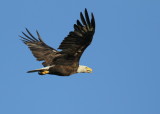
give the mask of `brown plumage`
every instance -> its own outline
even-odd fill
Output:
[[[93,13],[91,13],[91,19],[90,21],[89,16],[87,10],[87,9],[84,10],[85,18],[82,13],[83,12],[80,13],[81,23],[78,19],[76,24],[74,24],[74,31],[71,31],[68,36],[64,38],[58,49],[62,50],[61,51],[57,51],[57,50],[45,44],[40,35],[38,32],[39,31],[36,31],[38,38],[36,38],[30,33],[28,29],[26,29],[28,36],[26,33],[22,32],[24,36],[25,37],[19,36],[21,37],[23,42],[29,47],[32,52],[32,54],[36,57],[38,61],[45,61],[41,64],[43,64],[44,68],[28,71],[28,73],[33,72],[37,72],[41,75],[46,74],[53,74],[63,76],[69,76],[69,75],[81,72],[88,72],[88,73],[92,71],[90,68],[85,66],[79,65],[79,62],[80,58],[84,51],[90,44],[92,40],[95,30],[95,21]]]

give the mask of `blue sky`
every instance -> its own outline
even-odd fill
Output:
[[[160,83],[160,16],[160,1],[156,0],[101,0],[97,1],[89,0],[83,0],[79,1],[71,0],[40,0],[42,1],[34,0],[0,0],[0,49],[1,53],[0,96],[0,113],[3,114],[81,114],[160,114],[160,89],[159,91]],[[85,9],[86,7],[89,13],[94,12],[96,23],[96,30],[92,44],[86,50],[81,59],[81,65],[85,65],[90,67],[93,69],[93,73],[89,74],[77,74],[67,77],[62,77],[51,75],[39,76],[37,73],[27,74],[26,71],[42,67],[41,62],[37,62],[29,50],[19,39],[18,35],[27,28],[34,34],[37,29],[45,42],[52,47],[57,48],[65,36],[73,29],[73,25],[79,17],[79,13]]]

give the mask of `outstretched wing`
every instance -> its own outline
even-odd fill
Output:
[[[19,36],[23,39],[20,39],[29,47],[32,52],[32,54],[36,57],[38,61],[46,61],[42,63],[44,66],[48,66],[51,65],[53,58],[54,58],[57,51],[51,47],[45,44],[42,39],[39,33],[37,32],[39,31],[36,31],[38,38],[36,38],[31,34],[27,28],[26,29],[26,30],[29,35],[28,35],[23,32],[22,32],[25,37]]]
[[[73,57],[73,56],[77,58],[77,62],[78,62],[81,56],[84,51],[90,44],[92,40],[95,30],[95,21],[93,13],[91,15],[91,21],[88,14],[87,9],[85,9],[85,18],[82,13],[82,12],[80,13],[81,23],[78,19],[77,22],[77,24],[74,24],[74,31],[71,31],[67,37],[65,37],[65,38],[60,45],[58,49],[61,49],[62,50],[61,53],[67,54]]]

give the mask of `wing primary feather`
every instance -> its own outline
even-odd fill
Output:
[[[74,25],[74,29],[79,32],[82,33],[83,33],[83,32],[80,27],[81,26],[77,26],[75,23]]]
[[[26,30],[32,38],[36,41],[38,41],[30,32],[26,27]]]
[[[22,39],[21,39],[20,39],[25,45],[26,43],[25,44],[26,41]]]
[[[95,21],[93,13],[90,15],[92,16],[91,23],[94,29],[95,29]]]
[[[75,22],[77,23],[73,25],[74,29],[74,31],[69,32],[68,36],[66,37],[65,38],[60,45],[58,49],[62,49],[62,52],[73,55],[76,55],[78,53],[79,58],[78,56],[79,59],[85,49],[89,46],[92,41],[93,36],[95,31],[95,21],[93,13],[92,12],[90,17],[87,10],[85,7],[84,13],[80,12],[80,19],[79,19]],[[73,54],[74,52],[75,54]]]
[[[27,38],[25,38],[19,35],[19,37],[23,38],[21,39],[25,43],[25,42],[30,42],[30,40],[27,39]],[[23,40],[22,39],[23,39]]]
[[[79,20],[77,20],[77,25],[83,27],[83,26]]]
[[[89,18],[87,9],[85,7],[85,15],[87,23],[89,26],[89,28],[91,24],[90,23],[90,19]]]
[[[36,30],[37,35],[39,40],[44,43],[38,31]]]
[[[82,11],[80,14],[81,20],[84,25],[87,25],[84,17],[82,13]]]
[[[94,29],[95,27],[95,21],[93,13],[91,14],[92,16],[91,22],[93,27]]]
[[[35,40],[31,38],[23,32],[22,32],[24,36],[25,36],[29,39],[31,39],[29,40],[35,42]]]
[[[74,28],[76,31],[80,31],[76,24],[74,24]]]

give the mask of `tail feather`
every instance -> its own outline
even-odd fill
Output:
[[[46,67],[45,67],[38,69],[27,71],[27,73],[30,73],[43,71],[47,70],[51,67],[54,67],[52,66],[48,66]]]
[[[30,73],[42,71],[43,70],[29,70],[31,71],[27,71],[27,73]]]

